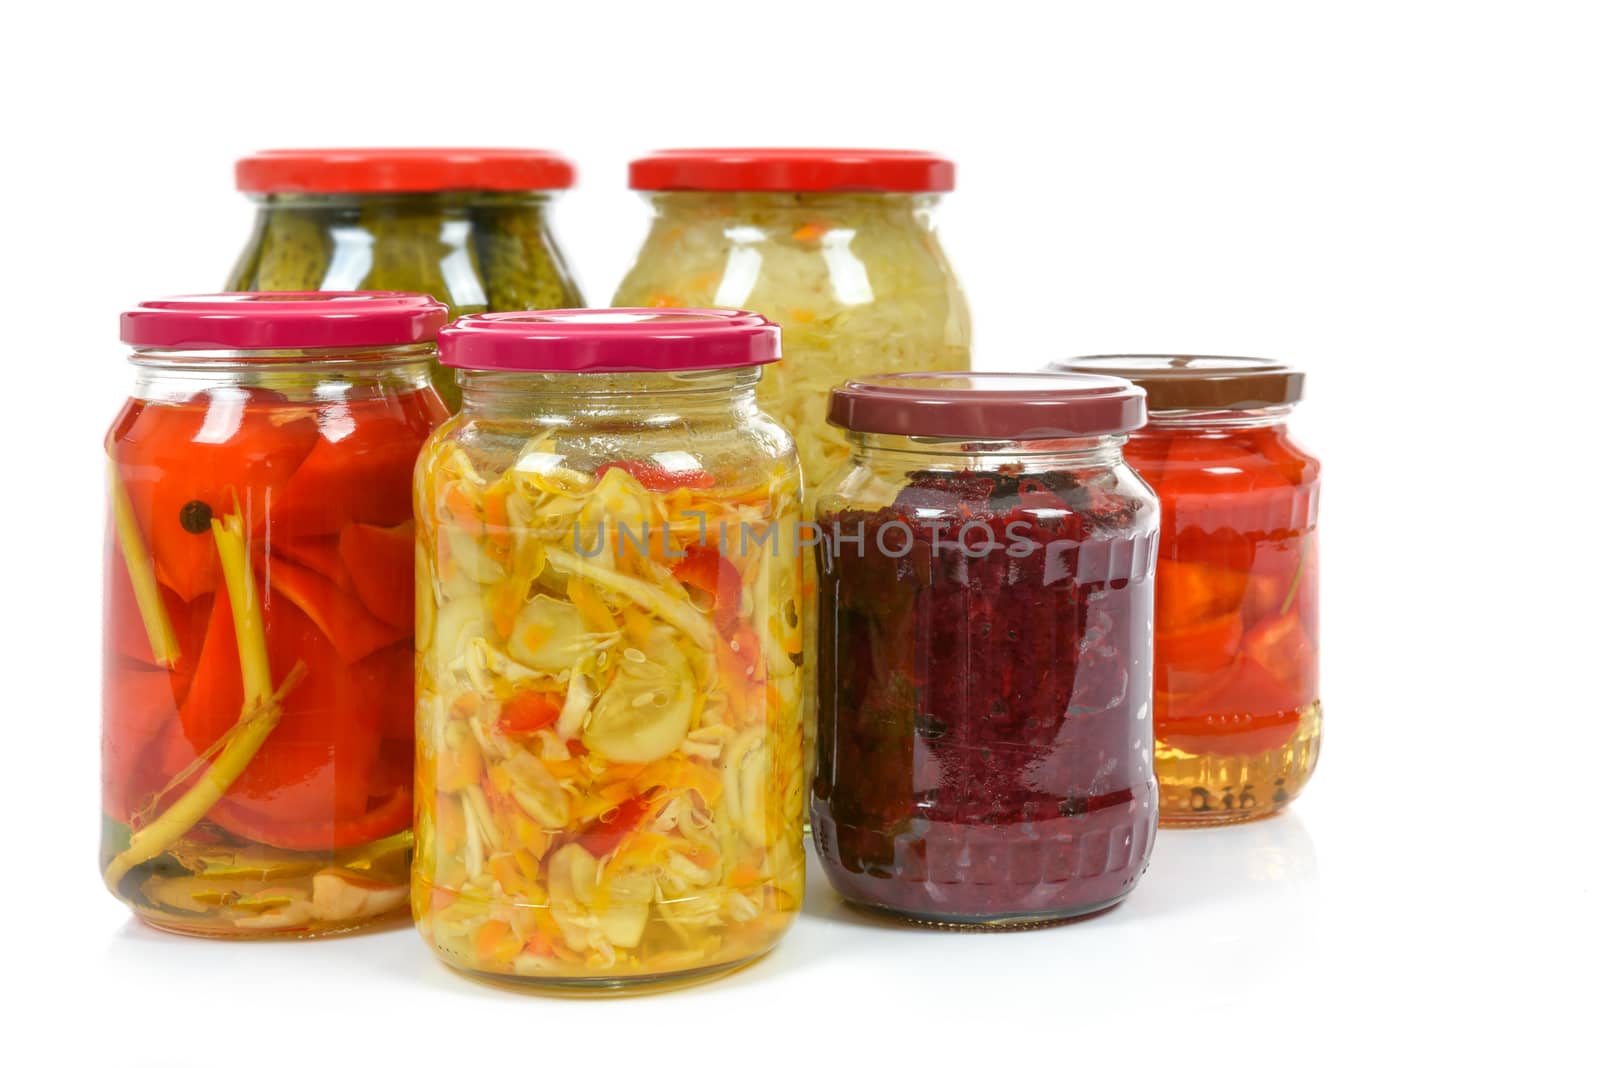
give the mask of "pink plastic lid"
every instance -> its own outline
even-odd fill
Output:
[[[439,333],[441,364],[469,369],[543,373],[659,372],[734,368],[772,363],[780,358],[779,327],[763,317],[751,312],[716,309],[597,308],[479,314],[461,317]]]
[[[448,309],[430,296],[398,292],[327,292],[232,293],[184,296],[146,302],[121,315],[121,341],[139,348],[188,350],[312,349],[402,345],[433,341],[448,317]]]
[[[919,437],[990,440],[1035,440],[1125,433],[1145,424],[1145,392],[1131,383],[1102,375],[1034,373],[949,372],[884,374],[852,379],[832,391],[828,421],[848,430]]]

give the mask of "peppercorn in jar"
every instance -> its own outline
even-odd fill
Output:
[[[1096,356],[1065,361],[1057,369],[1116,376],[1138,382],[1149,394],[1150,420],[1128,440],[1126,456],[1161,498],[1162,517],[1155,618],[1155,699],[1156,767],[1161,786],[1161,816],[1165,823],[1207,825],[1260,817],[1285,807],[1301,792],[1316,767],[1323,717],[1318,685],[1318,514],[1320,463],[1289,436],[1286,420],[1303,395],[1304,374],[1275,361],[1237,357],[1183,356]]]
[[[970,374],[864,376],[834,390],[830,418],[851,436],[852,462],[823,487],[816,507],[819,633],[817,766],[812,786],[812,828],[820,863],[834,887],[850,901],[918,921],[955,926],[1016,926],[1058,921],[1107,909],[1129,893],[1146,867],[1158,816],[1151,753],[1150,643],[1157,508],[1154,496],[1121,457],[1121,443],[1144,419],[1143,393],[1128,383],[1086,375]]]
[[[349,930],[403,913],[412,840],[412,467],[423,442],[446,414],[428,376],[445,308],[429,297],[407,294],[283,293],[190,297],[146,303],[122,317],[122,338],[134,347],[135,389],[106,436],[111,514],[105,563],[101,863],[107,887],[148,923],[182,933],[217,936],[313,935]]]
[[[398,290],[430,294],[448,306],[452,314],[578,306],[583,302],[548,223],[552,195],[573,185],[573,166],[555,153],[527,149],[417,149],[268,150],[237,162],[237,186],[258,202],[255,228],[226,286],[231,290]],[[435,385],[452,410],[460,403],[454,375],[435,367]]]

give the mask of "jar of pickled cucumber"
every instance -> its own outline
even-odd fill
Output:
[[[452,316],[471,313],[580,306],[583,301],[549,226],[551,196],[572,186],[575,171],[568,161],[550,152],[527,149],[422,149],[272,150],[241,159],[236,166],[237,187],[258,203],[255,227],[226,285],[229,290],[396,290],[430,294],[448,306]],[[453,411],[460,401],[453,374],[435,368],[435,385]]]
[[[447,414],[429,379],[436,331],[447,319],[443,305],[418,294],[223,294],[150,302],[123,316],[121,337],[134,348],[135,388],[107,435],[111,519],[105,563],[102,868],[107,886],[145,921],[168,930],[209,936],[303,936],[348,930],[404,914],[412,839],[413,540],[410,475],[421,444]]]
[[[757,380],[779,358],[778,329],[757,315],[730,311],[626,309],[469,316],[442,332],[441,359],[461,374],[463,410],[432,437],[418,466],[418,855],[413,874],[413,911],[423,936],[445,961],[466,972],[570,989],[604,989],[699,978],[748,962],[772,947],[794,919],[803,891],[799,577],[799,468],[790,436],[756,406]]]
[[[1030,926],[1089,915],[1122,901],[1145,871],[1157,824],[1156,784],[1151,764],[1151,639],[1158,503],[1121,456],[1125,435],[1144,421],[1143,393],[1128,383],[1089,375],[969,374],[864,376],[835,389],[830,418],[852,436],[852,462],[822,489],[817,505],[819,597],[817,766],[812,788],[812,828],[820,864],[833,886],[851,902],[920,922],[962,927]]]
[[[1320,749],[1322,716],[1318,680],[1318,511],[1320,463],[1291,437],[1286,423],[1304,388],[1304,374],[1275,361],[1239,357],[1103,356],[1067,360],[1059,369],[1118,376],[1138,382],[1149,392],[1150,422],[1128,440],[1127,458],[1161,497],[1162,515],[1155,618],[1155,737],[1163,823],[1205,825],[1255,818],[1281,809],[1300,793],[1314,770]]]

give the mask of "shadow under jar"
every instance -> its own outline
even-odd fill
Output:
[[[1109,908],[1131,891],[1146,866],[1157,821],[1150,707],[1151,623],[1157,508],[1153,495],[1121,458],[1122,437],[1144,420],[1143,393],[1130,385],[1087,376],[975,374],[869,376],[834,390],[830,419],[850,433],[853,458],[817,500],[819,596],[818,757],[812,792],[812,827],[823,870],[846,899],[909,919],[955,926],[1018,926],[1065,920]]]
[[[1303,393],[1303,374],[1275,361],[1237,357],[1171,356],[1101,356],[1076,359],[1057,365],[1060,370],[1106,374],[1133,380],[1148,391],[1150,422],[1127,443],[1127,458],[1157,492],[1162,509],[1155,624],[1155,698],[1156,762],[1164,824],[1209,825],[1262,817],[1285,807],[1300,793],[1316,768],[1323,718],[1318,686],[1318,565],[1317,534],[1320,464],[1289,436],[1286,420]]]
[[[441,333],[441,358],[463,374],[463,410],[433,437],[418,467],[417,859],[413,872],[413,910],[421,935],[445,962],[469,973],[569,991],[606,991],[703,978],[748,962],[774,946],[798,913],[804,883],[799,584],[799,470],[791,438],[755,406],[758,376],[778,357],[778,329],[750,312],[634,309],[467,316]]]
[[[272,150],[241,159],[236,166],[237,187],[257,201],[255,228],[228,281],[227,289],[246,291],[377,290],[423,292],[448,305],[451,317],[472,313],[580,306],[583,300],[550,228],[549,207],[554,194],[573,185],[572,164],[554,153],[530,149],[378,149]],[[460,405],[454,374],[434,364],[435,386],[452,412]]]
[[[412,465],[424,440],[446,415],[428,376],[444,306],[423,295],[317,293],[193,297],[147,303],[123,317],[122,339],[135,347],[136,387],[106,437],[111,504],[105,569],[102,870],[109,889],[151,925],[198,936],[303,936],[350,930],[404,913],[412,837]]]

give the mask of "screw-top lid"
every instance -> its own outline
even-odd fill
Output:
[[[1101,355],[1078,357],[1050,364],[1050,370],[1112,376],[1133,382],[1146,390],[1150,411],[1246,410],[1296,404],[1303,395],[1305,374],[1284,363],[1256,357],[1161,355]]]
[[[1144,392],[1132,384],[1107,377],[1074,374],[953,372],[881,374],[852,379],[832,391],[828,421],[847,430],[921,437],[998,440],[1036,440],[1116,434],[1136,429],[1145,423]]]
[[[632,189],[655,191],[849,192],[854,191],[891,193],[946,192],[954,188],[955,166],[950,160],[927,152],[884,149],[796,148],[667,149],[630,162],[630,185]]]
[[[598,308],[496,313],[463,316],[440,333],[440,362],[458,368],[543,373],[657,372],[726,369],[770,363],[779,359],[779,327],[752,312],[717,309]]]
[[[121,341],[139,348],[186,350],[234,350],[346,348],[415,344],[432,341],[448,318],[448,308],[431,297],[416,293],[378,292],[304,292],[236,293],[184,296],[145,302],[121,315]]]
[[[575,175],[573,164],[559,155],[545,150],[497,148],[336,148],[269,150],[238,160],[235,168],[237,189],[250,193],[362,194],[440,192],[458,190],[515,192],[571,188]]]

